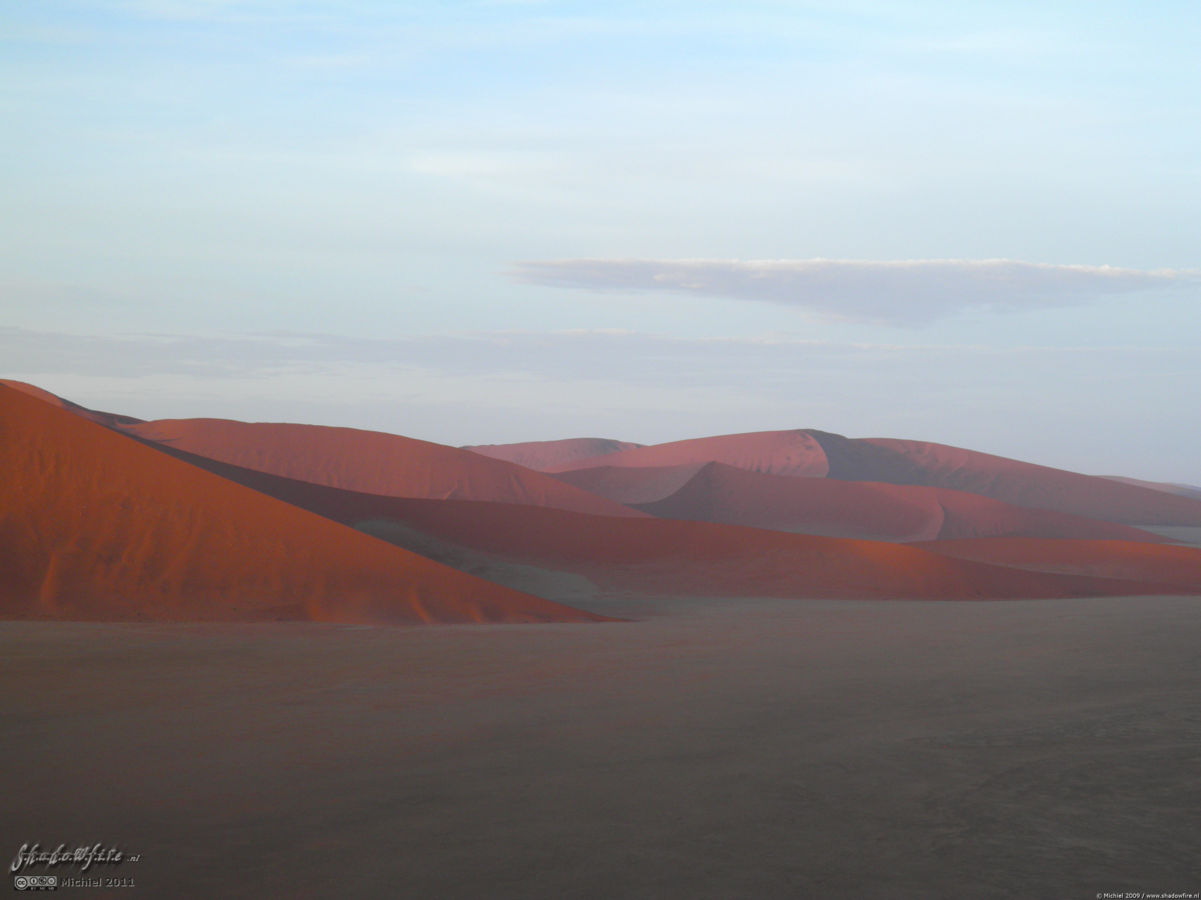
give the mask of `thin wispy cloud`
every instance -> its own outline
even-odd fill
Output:
[[[792,306],[827,317],[899,324],[921,324],[975,307],[1009,311],[1081,304],[1109,295],[1135,294],[1201,285],[1201,273],[1196,270],[1142,270],[1104,266],[1044,264],[1001,259],[977,260],[913,260],[891,261],[815,259],[753,260],[697,259],[566,259],[519,262],[511,273],[521,283],[617,292],[668,292],[764,302]]]
[[[961,362],[986,356],[1001,361],[1061,358],[1064,354],[1109,359],[1176,361],[1194,356],[1192,349],[1134,344],[1100,346],[1024,345],[1003,347],[961,344],[854,342],[809,339],[787,334],[692,338],[617,329],[463,332],[372,338],[320,333],[282,332],[231,335],[213,334],[132,333],[101,335],[0,327],[0,356],[7,364],[0,377],[38,377],[57,374],[144,379],[159,374],[213,378],[255,378],[284,373],[320,375],[356,367],[383,367],[397,374],[417,369],[473,378],[516,376],[547,380],[602,379],[617,389],[672,381],[683,386],[743,386],[749,393],[762,389],[765,380],[809,377],[811,366],[911,365],[917,358]]]

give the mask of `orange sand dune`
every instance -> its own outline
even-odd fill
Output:
[[[689,464],[669,466],[623,467],[601,465],[593,467],[556,472],[554,477],[587,491],[624,504],[647,504],[669,497],[689,482],[706,463]]]
[[[642,447],[561,465],[548,471],[563,471],[601,466],[625,467],[676,466],[718,462],[748,470],[780,475],[819,477],[827,475],[828,467],[822,446],[805,430],[788,430],[707,437]]]
[[[346,524],[395,522],[445,542],[510,561],[579,573],[605,588],[706,596],[952,599],[1084,596],[1190,592],[1145,579],[1136,582],[1035,573],[954,559],[905,545],[794,534],[728,525],[673,520],[603,517],[541,507],[488,502],[400,498],[346,491],[236,467],[210,460],[199,460],[224,476]]]
[[[1080,574],[1097,577],[1155,581],[1201,592],[1201,549],[1189,547],[1126,541],[1034,540],[1019,538],[987,538],[983,539],[929,542],[920,546],[944,555],[1041,572]]]
[[[640,447],[640,444],[599,438],[575,438],[571,439],[503,444],[468,445],[461,448],[496,459],[500,459],[540,471],[563,466],[578,460],[589,459]]]
[[[23,382],[5,379],[0,379],[0,386],[5,386],[72,412],[97,423],[111,427],[122,425],[131,425],[140,424],[143,420],[128,416],[100,411],[92,410],[62,398],[34,385]]]
[[[476,579],[223,479],[60,408],[7,387],[0,387],[0,572],[0,613],[3,617],[90,620],[243,620],[290,619],[367,623],[589,621],[598,617]]]
[[[291,424],[251,423],[214,419],[158,420],[121,428],[125,433],[153,442],[242,467],[329,486],[382,495],[429,498],[486,500],[555,507],[602,515],[641,517],[642,513],[512,463],[486,457],[472,452],[401,436],[354,429]]]
[[[725,523],[829,536],[904,541],[1001,535],[1163,541],[1167,539],[1126,526],[1041,510],[1024,509],[974,494],[937,488],[766,475],[711,462],[699,470],[680,490],[661,501],[641,504],[640,509],[661,517]]]
[[[1019,506],[1050,510],[1126,524],[1201,525],[1201,501],[1099,477],[1089,476],[950,446],[913,441],[882,439],[854,439],[812,430],[829,460],[829,478],[859,481],[874,481],[948,488],[986,496]]]

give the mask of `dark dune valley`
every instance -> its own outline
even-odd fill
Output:
[[[0,382],[0,598],[5,770],[32,773],[9,791],[3,837],[110,835],[146,849],[137,873],[146,896],[675,897],[1088,897],[1109,889],[1196,886],[1193,852],[1182,831],[1196,807],[1195,748],[1201,744],[1195,647],[1201,635],[1201,549],[1185,538],[1201,527],[1201,499],[1180,486],[1089,476],[943,445],[800,429],[700,438],[656,445],[597,438],[455,447],[370,430],[215,419],[144,420],[90,409],[25,383]],[[1139,830],[1116,812],[1124,803],[1142,808]],[[88,764],[70,763],[77,746],[88,746]]]

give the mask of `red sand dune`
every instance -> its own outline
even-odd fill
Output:
[[[669,497],[688,483],[706,463],[684,464],[686,465],[633,467],[598,466],[554,473],[554,477],[587,491],[624,504],[647,504]]]
[[[5,379],[0,379],[0,386],[8,387],[69,411],[95,422],[111,427],[140,424],[143,420],[128,416],[89,409],[80,405],[64,399],[34,385],[23,382]]]
[[[503,444],[468,445],[461,448],[489,457],[503,460],[541,471],[568,465],[578,460],[590,459],[643,446],[635,443],[597,438],[575,438],[571,439]]]
[[[1021,507],[1047,510],[1127,525],[1201,525],[1201,500],[1101,477],[1089,476],[940,444],[888,439],[853,439],[812,429],[727,435],[643,447],[562,466],[561,471],[597,467],[662,467],[719,462],[745,470],[779,475],[825,477],[836,480],[873,482],[942,488],[976,494]]]
[[[719,462],[746,470],[782,475],[821,477],[827,475],[828,467],[822,446],[805,430],[788,430],[708,437],[641,447],[560,466],[550,471],[590,468],[601,465],[617,467],[655,467],[689,465]]]
[[[901,541],[1006,535],[1159,541],[1167,539],[1129,527],[1041,510],[1025,509],[973,494],[936,488],[766,475],[711,462],[700,469],[679,491],[657,502],[640,504],[640,509],[660,517],[724,523],[829,536]]]
[[[1099,477],[1089,476],[950,446],[913,441],[882,439],[848,439],[838,435],[812,431],[829,459],[829,477],[842,480],[871,481],[948,488],[986,496],[1019,506],[1051,510],[1124,524],[1201,525],[1201,501]]]
[[[202,460],[224,476],[346,524],[396,522],[448,543],[512,561],[581,573],[603,587],[700,596],[758,596],[864,598],[962,599],[1110,595],[1186,592],[1145,578],[1137,582],[1040,574],[953,559],[904,545],[802,535],[725,525],[672,520],[602,517],[540,507],[486,502],[400,498],[351,492]]]
[[[368,623],[590,621],[599,617],[476,579],[199,469],[56,406],[6,387],[0,387],[0,536],[0,614],[7,618],[110,620],[242,620],[287,619]]]
[[[1042,572],[1081,574],[1098,577],[1157,581],[1201,592],[1201,549],[1181,546],[1121,541],[1035,540],[1016,538],[991,538],[932,542],[920,546],[945,555]]]
[[[460,449],[401,436],[354,429],[291,424],[251,423],[214,419],[156,420],[121,428],[128,435],[231,464],[299,480],[368,493],[419,498],[486,500],[555,507],[602,515],[640,517],[645,514],[588,493],[542,473]]]

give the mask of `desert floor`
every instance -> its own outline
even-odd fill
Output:
[[[0,622],[0,850],[13,855],[24,842],[117,845],[142,859],[90,873],[134,878],[126,897],[675,898],[1093,898],[1100,892],[1201,891],[1201,602],[1185,598],[957,603],[792,601],[631,601],[610,597],[597,610],[641,619],[618,624],[401,629],[302,625],[223,626]]]

